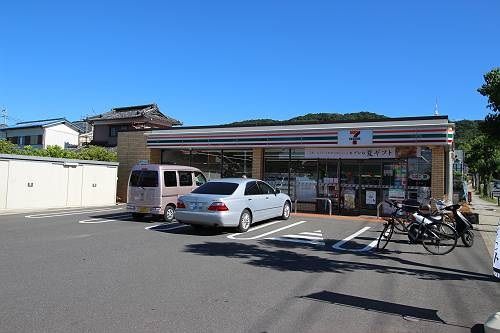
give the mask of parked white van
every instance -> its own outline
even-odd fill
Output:
[[[129,178],[127,197],[127,211],[131,212],[134,219],[139,219],[148,214],[159,217],[163,216],[164,220],[168,222],[173,221],[178,196],[190,193],[194,189],[206,182],[206,178],[200,170],[192,167],[176,165],[144,164],[137,164],[132,169]]]

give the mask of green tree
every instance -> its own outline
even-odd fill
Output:
[[[500,149],[490,139],[487,135],[479,135],[468,142],[464,144],[464,150],[466,154],[466,162],[468,165],[471,172],[479,175],[479,180],[483,185],[483,195],[488,195],[488,191],[489,185],[494,175],[498,175],[500,168]]]
[[[0,139],[0,153],[3,154],[14,154],[16,149],[16,146],[12,143],[9,141],[4,139]]]
[[[87,160],[113,161],[117,161],[117,153],[98,146],[88,146],[78,151],[78,157],[76,158]]]
[[[500,67],[498,67],[493,69],[484,75],[485,83],[477,91],[482,95],[488,97],[488,107],[495,112],[500,112]]]
[[[484,130],[493,140],[500,141],[500,68],[498,67],[493,69],[484,75],[484,79],[485,83],[477,91],[482,95],[488,98],[488,103],[487,107],[491,109],[494,112],[487,115],[483,127]]]

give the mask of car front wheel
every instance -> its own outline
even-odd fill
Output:
[[[251,224],[252,220],[252,218],[251,214],[249,210],[245,209],[242,213],[240,217],[238,228],[238,231],[241,232],[246,232],[249,228]]]

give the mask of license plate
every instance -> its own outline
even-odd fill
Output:
[[[190,206],[191,210],[201,210],[202,208],[202,204],[200,203],[192,203]]]
[[[140,207],[138,211],[141,213],[148,213],[149,211],[150,210],[146,207]]]

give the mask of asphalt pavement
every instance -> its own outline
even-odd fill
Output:
[[[491,261],[482,237],[477,235],[473,248],[457,247],[450,255],[432,256],[420,245],[409,245],[405,235],[397,234],[382,253],[372,249],[383,225],[377,222],[337,218],[319,218],[308,216],[293,216],[287,221],[273,220],[255,225],[246,234],[238,234],[232,229],[194,229],[186,225],[133,220],[120,206],[99,208],[59,210],[0,216],[0,332],[467,332],[476,331],[489,315],[500,310],[499,282],[491,276]]]

